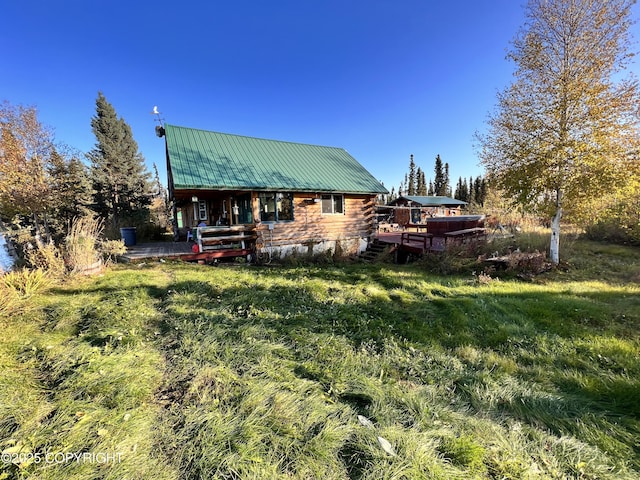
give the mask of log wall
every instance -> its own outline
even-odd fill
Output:
[[[307,249],[308,253],[315,253],[319,250],[323,250],[340,248],[345,253],[357,253],[373,231],[374,206],[375,196],[369,195],[344,195],[344,214],[323,214],[321,203],[314,203],[315,194],[294,194],[294,221],[257,224],[258,238],[258,249],[262,244],[274,247],[293,247]],[[257,194],[254,199],[255,218],[259,218]],[[272,230],[268,229],[270,225],[274,226]],[[341,244],[336,248],[336,241]]]
[[[295,193],[293,197],[293,221],[271,222],[260,222],[259,192],[252,192],[252,205],[257,237],[256,246],[258,250],[268,245],[270,249],[280,249],[282,254],[286,255],[294,248],[302,253],[316,253],[323,251],[340,249],[346,254],[357,253],[366,248],[366,244],[374,229],[374,213],[375,195],[354,195],[344,194],[344,214],[323,214],[321,202],[314,201],[322,195],[311,193]],[[181,207],[185,228],[183,234],[194,224],[192,203]],[[199,198],[207,199],[208,204],[212,202],[203,192],[199,192]],[[219,196],[217,202],[226,201],[226,197],[222,197],[216,192]],[[226,196],[232,196],[238,192],[225,193]],[[230,206],[226,209],[230,211]]]

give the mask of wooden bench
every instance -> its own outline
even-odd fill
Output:
[[[482,227],[475,227],[473,228],[463,229],[444,233],[445,242],[449,241],[450,239],[454,242],[459,243],[466,243],[470,240],[475,241],[482,241],[486,240],[486,229]]]
[[[224,249],[236,250],[246,250],[248,247],[248,243],[256,239],[255,230],[253,226],[236,225],[227,227],[212,226],[208,227],[196,227],[196,242],[198,246],[199,252]]]

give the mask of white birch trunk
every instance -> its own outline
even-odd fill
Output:
[[[550,256],[551,261],[554,265],[558,265],[559,261],[560,223],[563,211],[562,212],[562,207],[558,206],[555,214],[552,220],[551,229]]]

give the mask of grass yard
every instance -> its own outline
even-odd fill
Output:
[[[19,313],[0,316],[0,479],[468,479],[628,479],[640,478],[640,256],[639,250],[577,241],[569,270],[547,273],[530,282],[465,275],[436,276],[419,265],[366,264],[286,267],[222,266],[218,268],[177,263],[117,266],[98,278],[75,280],[23,298]]]

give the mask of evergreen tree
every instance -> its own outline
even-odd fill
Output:
[[[91,208],[93,202],[92,187],[88,170],[81,160],[74,156],[68,159],[54,151],[51,156],[50,163],[48,170],[53,194],[51,200],[51,217],[50,224],[55,234],[62,235],[74,217],[88,216],[93,215]]]
[[[476,200],[474,186],[474,182],[473,177],[469,177],[468,190],[468,197],[466,201],[471,205],[476,203]]]
[[[443,191],[444,193],[442,195],[451,197],[451,191],[449,173],[449,166],[448,162],[444,164],[444,186]]]
[[[428,195],[431,196],[435,195],[435,191],[433,182],[430,180],[429,182]]]
[[[479,175],[474,182],[474,193],[476,204],[480,206],[484,205],[486,194],[486,180]]]
[[[87,156],[91,162],[91,176],[95,193],[94,200],[95,208],[99,215],[111,224],[114,230],[129,223],[140,223],[148,221],[151,198],[150,174],[146,169],[142,155],[138,151],[138,146],[133,137],[130,127],[122,118],[118,118],[115,110],[100,91],[96,103],[96,115],[92,118],[91,125],[98,143]]]
[[[441,159],[439,153],[436,157],[435,162],[434,172],[435,172],[433,188],[435,195],[440,196],[447,196],[447,183],[443,163]]]
[[[408,176],[407,193],[408,195],[412,196],[416,195],[416,187],[417,183],[416,170],[416,166],[414,162],[414,157],[412,153],[410,156],[409,172]]]
[[[423,170],[419,167],[418,166],[417,175],[417,182],[416,195],[421,196],[426,196],[427,194],[427,189],[425,175]]]
[[[454,198],[463,201],[467,202],[468,200],[468,190],[466,182],[466,180],[461,177],[459,177],[459,178],[456,189]]]

